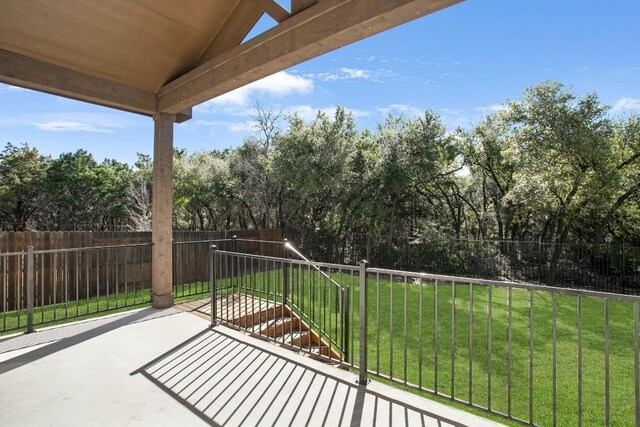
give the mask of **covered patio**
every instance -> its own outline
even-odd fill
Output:
[[[147,309],[46,329],[27,335],[18,335],[0,340],[0,406],[0,424],[5,425],[265,425],[350,425],[495,426],[499,424],[376,382],[359,387],[356,375],[297,354],[223,326],[210,328],[208,320],[174,309]]]
[[[274,0],[244,0],[222,1],[194,0],[168,1],[138,0],[115,0],[92,2],[35,0],[27,2],[15,1],[4,2],[0,16],[0,82],[152,117],[154,123],[152,237],[152,299],[154,308],[172,307],[172,167],[174,123],[184,122],[192,117],[192,107],[277,72],[375,34],[456,4],[463,0],[291,0],[287,9]],[[244,40],[263,15],[269,15],[278,25],[249,40]]]

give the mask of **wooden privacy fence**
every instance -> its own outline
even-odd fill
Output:
[[[151,232],[90,232],[79,231],[75,232],[0,232],[0,312],[19,310],[27,306],[27,247],[34,246],[33,266],[34,302],[35,307],[99,297],[106,297],[149,289],[151,284]],[[174,231],[173,282],[175,288],[197,282],[207,282],[209,276],[208,251],[213,241],[223,239],[217,246],[230,248],[230,238],[235,235],[240,240],[282,241],[282,230],[214,231],[199,232]],[[269,253],[262,243],[251,244],[238,241],[237,245],[244,245],[247,253]]]

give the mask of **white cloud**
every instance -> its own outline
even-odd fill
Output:
[[[615,102],[612,107],[611,111],[614,113],[621,113],[631,111],[640,111],[640,99],[638,98],[623,97]]]
[[[343,67],[340,70],[344,75],[347,79],[368,79],[372,76],[371,75],[370,71],[362,69],[358,69],[348,68]]]
[[[225,128],[231,132],[238,132],[247,133],[255,131],[257,127],[257,122],[252,120],[242,121],[230,121],[208,120],[196,120],[195,124],[207,126],[213,129],[218,128]]]
[[[47,113],[45,114],[30,114],[15,119],[13,124],[24,125],[30,125],[35,127],[40,130],[55,132],[81,132],[104,133],[110,133],[117,129],[123,129],[131,127],[130,119],[122,118],[116,115],[97,113]]]
[[[470,126],[474,120],[474,117],[470,116],[465,110],[448,108],[441,108],[441,117],[443,121],[448,128],[455,128],[459,127],[466,128]]]
[[[224,112],[233,113],[233,108],[243,107],[247,106],[252,98],[257,93],[271,95],[277,97],[281,97],[296,93],[301,94],[307,94],[312,92],[314,87],[313,82],[311,79],[295,75],[282,71],[227,93],[201,104],[197,109],[214,112],[219,112],[225,108],[229,110]]]
[[[377,108],[376,111],[384,115],[394,114],[397,115],[402,115],[411,118],[420,116],[424,114],[425,110],[421,108],[405,104],[390,104],[389,106]]]
[[[26,92],[31,91],[28,89],[16,86],[11,86],[11,85],[7,87],[7,91],[12,92]]]
[[[482,106],[478,106],[473,109],[476,111],[485,114],[489,114],[504,110],[507,107],[503,104],[495,103],[496,104],[491,104]]]
[[[100,128],[87,123],[78,122],[70,121],[49,121],[47,122],[36,122],[31,124],[41,130],[47,131],[58,132],[84,132],[107,133],[112,132],[109,130],[104,128]]]
[[[310,79],[326,82],[331,82],[347,80],[353,80],[357,79],[370,81],[378,83],[384,83],[386,78],[395,77],[398,75],[391,70],[385,69],[384,68],[372,70],[357,68],[342,67],[336,71],[332,72],[313,73],[305,74],[304,76]]]
[[[16,86],[1,84],[0,82],[0,93],[11,92],[27,92],[31,90],[24,88]]]

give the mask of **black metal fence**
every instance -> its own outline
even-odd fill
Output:
[[[311,259],[319,261],[354,265],[361,259],[367,259],[372,266],[497,280],[505,280],[545,285],[627,294],[640,294],[640,247],[623,243],[612,243],[608,244],[576,243],[559,244],[530,241],[513,241],[454,239],[423,240],[406,236],[382,239],[363,234],[354,234],[342,239],[313,232],[303,232],[288,230],[283,234]]]

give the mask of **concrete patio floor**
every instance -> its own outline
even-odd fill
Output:
[[[357,376],[310,359],[222,326],[210,329],[206,320],[174,309],[156,310],[151,308],[44,330],[32,334],[0,339],[0,426],[123,425],[185,426],[200,425],[333,425],[499,426],[493,422],[373,381],[366,388],[356,385]]]

